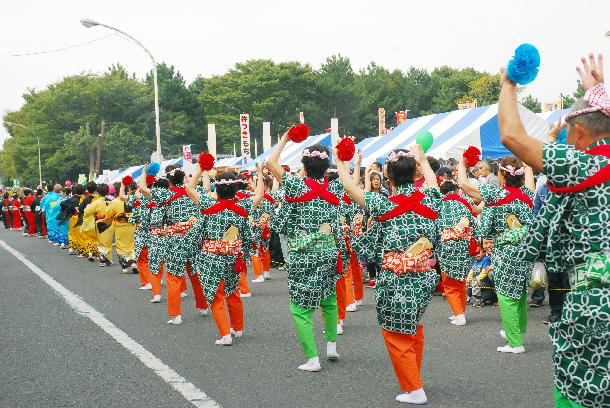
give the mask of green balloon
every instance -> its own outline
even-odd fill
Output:
[[[421,146],[423,151],[426,152],[432,147],[434,141],[432,133],[428,130],[422,129],[416,135],[416,143]]]

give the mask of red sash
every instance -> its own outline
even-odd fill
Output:
[[[576,193],[597,185],[603,184],[610,180],[610,163],[601,169],[596,173],[574,186],[562,187],[554,187],[549,184],[548,185],[549,190],[554,193]],[[598,155],[610,158],[610,145],[600,145],[586,151],[587,154],[594,155]]]
[[[431,208],[421,203],[425,197],[425,194],[418,190],[417,190],[408,196],[400,194],[389,197],[389,200],[396,204],[394,208],[382,216],[374,219],[375,221],[380,222],[388,220],[402,215],[410,211],[430,220],[434,220],[438,218],[438,214]]]
[[[202,214],[207,215],[211,215],[216,214],[226,209],[231,211],[242,217],[247,217],[248,215],[247,211],[243,208],[237,205],[235,200],[218,199],[216,204],[206,209],[201,211]]]
[[[251,197],[251,194],[242,191],[238,191],[237,193],[236,191],[235,198],[238,200],[249,198]]]
[[[136,201],[132,206],[133,209],[138,208],[141,204],[141,202],[140,201]]]
[[[276,202],[275,201],[272,196],[271,196],[267,193],[264,194],[264,199],[265,199],[270,202],[272,203]]]
[[[533,208],[533,203],[529,196],[523,192],[520,188],[512,187],[505,186],[504,188],[509,194],[503,198],[493,203],[486,203],[486,206],[490,207],[494,207],[502,205],[508,204],[514,201],[519,200],[525,203],[531,208]]]
[[[352,203],[350,198],[347,193],[344,193],[343,198],[342,196],[343,203],[344,201],[347,205],[351,205],[351,203]]]
[[[171,187],[170,189],[174,194],[171,198],[161,203],[160,205],[164,206],[184,196],[188,196],[185,187]]]
[[[459,202],[465,206],[466,206],[470,213],[475,217],[477,216],[469,202],[462,197],[457,194],[449,194],[442,200],[445,201],[455,201]]]
[[[329,191],[328,188],[329,182],[327,177],[324,177],[324,181],[322,183],[318,183],[315,179],[309,178],[305,180],[305,184],[311,189],[308,192],[296,198],[292,198],[287,196],[285,197],[286,201],[291,202],[308,202],[313,200],[319,198],[325,201],[334,206],[338,206],[340,202],[339,198]]]
[[[156,207],[157,205],[156,203],[152,202],[146,205],[147,210],[148,209],[151,209]]]

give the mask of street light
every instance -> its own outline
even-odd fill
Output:
[[[153,64],[154,99],[155,107],[156,138],[156,158],[154,153],[151,159],[153,161],[162,162],[163,158],[161,150],[160,128],[159,117],[158,87],[157,72],[157,64],[155,59],[148,49],[140,42],[130,35],[121,30],[111,26],[88,19],[79,20],[84,27],[89,28],[96,26],[104,27],[124,35],[132,40],[142,48],[150,58]]]
[[[40,144],[39,136],[35,136],[37,137],[38,153],[38,157],[39,179],[39,185],[41,189],[43,185],[42,182],[41,159],[41,155]],[[5,123],[9,126],[16,126],[24,128],[32,134],[34,134],[33,133],[30,128],[24,125],[17,123],[8,121]]]

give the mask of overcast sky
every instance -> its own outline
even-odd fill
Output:
[[[199,74],[206,76],[221,74],[238,62],[256,58],[268,58],[278,61],[297,60],[311,64],[316,68],[330,55],[339,53],[350,58],[354,69],[364,68],[371,60],[387,68],[406,70],[410,65],[430,69],[442,65],[457,67],[470,66],[495,73],[505,63],[519,44],[529,42],[538,47],[542,60],[539,78],[525,90],[543,101],[556,100],[560,92],[573,92],[576,78],[575,66],[580,56],[590,51],[606,53],[610,67],[610,39],[603,36],[610,27],[610,0],[507,0],[503,1],[435,0],[416,1],[350,0],[265,1],[261,0],[173,1],[100,0],[96,1],[38,0],[34,1],[2,1],[0,8],[0,108],[3,112],[19,109],[23,102],[22,95],[28,87],[41,89],[71,74],[102,71],[117,61],[142,78],[150,67],[149,60],[135,44],[115,36],[80,47],[43,55],[16,57],[10,55],[62,48],[102,37],[110,32],[100,27],[85,29],[78,20],[89,18],[124,30],[146,45],[156,58],[176,67],[189,82]],[[8,135],[3,127],[0,131],[0,144]]]

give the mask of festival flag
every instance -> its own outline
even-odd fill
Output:
[[[385,109],[381,107],[378,110],[378,125],[379,135],[383,135],[386,133],[385,118]]]
[[[185,161],[191,162],[192,160],[192,155],[191,146],[193,145],[183,145],[182,150],[184,162]]]
[[[241,156],[244,157],[250,158],[251,153],[250,148],[250,133],[249,118],[249,114],[240,114],[240,125],[241,147]]]

